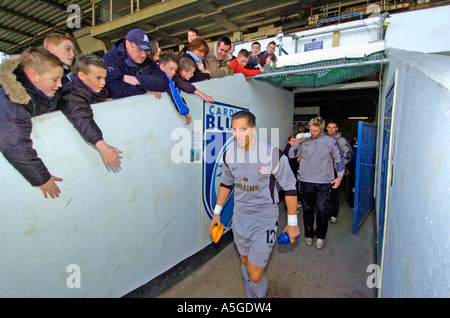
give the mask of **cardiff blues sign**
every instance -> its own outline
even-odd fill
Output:
[[[231,123],[231,119],[234,113],[243,110],[248,110],[248,108],[217,102],[211,103],[203,102],[203,140],[202,179],[202,198],[204,209],[211,220],[217,197],[217,193],[221,180],[223,160],[223,153],[234,141]],[[228,199],[221,212],[221,221],[227,229],[231,224],[234,205],[234,188],[233,188]]]

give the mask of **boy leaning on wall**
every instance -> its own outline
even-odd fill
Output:
[[[200,91],[191,83],[188,81],[193,77],[196,67],[195,62],[187,57],[181,57],[178,61],[178,67],[177,71],[173,77],[174,82],[176,87],[185,92],[189,94],[193,94],[201,97],[205,102],[211,103],[215,101],[212,97]]]
[[[70,92],[66,93],[62,99],[61,111],[74,126],[84,139],[93,145],[99,150],[103,160],[108,167],[116,168],[121,164],[118,154],[123,153],[116,148],[109,145],[104,141],[102,132],[94,120],[94,115],[91,106],[93,104],[102,102],[106,100],[108,93],[105,87],[105,81],[107,74],[106,65],[103,59],[93,54],[84,54],[77,57],[75,64],[75,69],[76,75],[72,77],[72,88]]]
[[[34,148],[31,138],[32,124],[31,118],[46,113],[56,110],[62,93],[61,88],[61,79],[63,75],[63,64],[60,59],[45,49],[39,48],[29,48],[20,55],[13,56],[3,62],[0,66],[0,150],[4,156],[29,183],[40,188],[45,198],[49,196],[52,198],[59,197],[60,190],[56,183],[63,180],[61,178],[52,176]]]
[[[176,55],[172,53],[165,53],[160,57],[160,61],[159,66],[166,76],[169,81],[169,85],[167,91],[175,107],[180,115],[184,116],[186,121],[186,125],[190,124],[192,118],[189,112],[189,108],[186,103],[184,99],[180,94],[179,89],[175,85],[173,78],[178,68],[178,59]]]

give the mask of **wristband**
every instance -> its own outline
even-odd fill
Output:
[[[214,214],[216,215],[217,213],[219,216],[222,210],[222,206],[218,205],[216,205],[214,209]]]
[[[287,219],[287,225],[292,226],[296,226],[298,225],[298,221],[297,214],[292,215],[288,214]]]

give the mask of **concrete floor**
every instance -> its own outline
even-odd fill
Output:
[[[329,224],[325,247],[319,250],[314,246],[307,246],[304,242],[304,236],[301,232],[301,237],[293,244],[284,245],[276,244],[266,271],[269,282],[268,298],[376,298],[376,291],[367,287],[366,281],[370,274],[366,272],[368,266],[375,263],[375,221],[374,212],[370,213],[357,234],[352,234],[352,223],[353,211],[342,196],[341,190],[341,208],[337,224]],[[240,271],[240,262],[237,250],[232,240],[232,234],[229,230],[217,245],[212,244],[201,252],[176,266],[172,269],[138,289],[125,296],[144,298],[152,297],[167,298],[246,298]],[[280,206],[279,235],[286,224],[286,213],[282,202]],[[303,233],[302,209],[299,213],[300,229]]]

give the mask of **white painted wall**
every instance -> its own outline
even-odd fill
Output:
[[[385,258],[381,293],[381,297],[450,297],[450,220],[449,216],[450,206],[449,193],[450,159],[450,57],[393,49],[388,50],[390,62],[385,79],[390,80],[397,68],[399,72],[394,124],[393,183],[389,188],[390,194],[385,241]]]
[[[186,163],[176,164],[171,160],[171,149],[179,140],[171,140],[171,134],[176,128],[185,127],[184,118],[177,114],[166,93],[159,101],[150,95],[133,97],[99,104],[93,106],[96,121],[104,133],[105,141],[123,151],[121,168],[116,171],[108,171],[96,150],[85,142],[59,111],[34,118],[33,138],[35,148],[53,175],[64,178],[59,185],[62,192],[58,199],[45,199],[39,189],[31,187],[4,158],[0,155],[0,197],[0,297],[119,297],[142,285],[203,248],[200,240],[202,229],[200,224],[201,184],[201,164]],[[293,94],[259,81],[246,81],[242,74],[231,77],[198,83],[196,87],[220,101],[223,97],[247,103],[256,116],[259,127],[279,127],[282,147],[292,127],[293,105]],[[202,100],[196,96],[183,94],[190,107],[193,120],[202,120]],[[70,264],[77,264],[81,272],[81,288],[68,288],[66,282],[76,272],[67,270]],[[192,132],[193,124],[188,127]]]
[[[386,35],[386,48],[396,48],[427,53],[446,52],[450,52],[450,35],[449,31],[450,27],[450,5],[402,13],[394,14],[387,20],[389,24]]]

